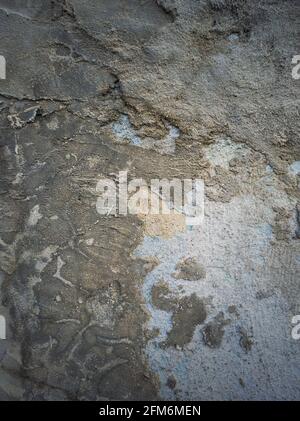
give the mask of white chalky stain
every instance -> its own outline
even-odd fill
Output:
[[[36,205],[31,209],[28,221],[28,225],[31,226],[35,226],[42,217],[42,215],[39,211],[39,205]]]
[[[289,167],[289,173],[293,175],[294,176],[298,175],[300,172],[300,161],[296,161],[292,163]]]
[[[74,286],[73,283],[68,280],[67,280],[63,277],[62,277],[60,272],[62,268],[65,264],[65,262],[60,258],[62,257],[58,256],[57,261],[57,268],[56,272],[53,276],[61,281],[66,285],[70,287],[72,287]]]
[[[289,305],[278,289],[274,289],[274,274],[271,269],[270,242],[274,241],[271,225],[276,217],[268,205],[268,199],[262,200],[252,195],[235,198],[228,204],[208,202],[206,206],[206,217],[203,226],[195,227],[193,231],[178,234],[170,239],[144,237],[144,241],[136,250],[135,255],[142,257],[152,256],[162,262],[145,277],[142,291],[150,317],[147,329],[159,329],[159,336],[149,341],[145,351],[152,370],[159,375],[161,386],[160,393],[163,399],[213,399],[267,399],[297,396],[299,389],[296,377],[292,386],[290,380],[300,362],[297,346],[290,337]],[[205,323],[210,322],[221,310],[232,322],[226,327],[221,347],[213,350],[204,344],[201,331],[203,325],[196,327],[192,341],[181,350],[170,347],[166,348],[159,346],[165,339],[172,326],[172,313],[161,311],[152,305],[151,288],[162,279],[167,283],[172,294],[178,296],[196,294],[201,298],[212,300],[212,304],[207,304],[208,315]],[[178,262],[184,258],[194,255],[206,267],[207,277],[200,282],[174,280],[172,275]],[[245,354],[240,345],[238,331],[240,325],[255,339],[250,353]],[[273,289],[272,296],[262,300],[257,299],[256,292],[268,287]],[[271,202],[276,205],[285,200],[285,206],[291,206],[286,196],[278,197],[278,191],[274,191]],[[176,394],[166,384],[171,372],[177,380]],[[228,314],[228,305],[235,305],[238,310],[239,319]],[[295,277],[296,267],[290,267],[290,275]],[[239,378],[243,379],[245,387],[239,385]],[[284,384],[286,388],[277,387],[278,384]],[[182,293],[177,287],[183,286]],[[282,283],[279,277],[275,282]],[[259,387],[254,385],[259,381]],[[293,264],[297,266],[296,259]],[[288,351],[289,357],[285,356]]]
[[[128,141],[133,145],[145,148],[151,148],[156,149],[162,152],[169,153],[175,153],[175,140],[179,137],[180,133],[179,129],[172,125],[168,123],[165,124],[169,131],[167,135],[163,139],[157,140],[153,139],[149,137],[143,138],[137,135],[127,115],[122,115],[119,120],[112,125],[112,130],[118,139],[122,141]]]

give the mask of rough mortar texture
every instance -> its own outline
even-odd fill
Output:
[[[0,400],[200,400],[300,399],[300,343],[291,338],[291,318],[300,312],[300,174],[299,105],[300,81],[291,77],[291,58],[299,53],[300,2],[293,0],[86,0],[0,0],[0,54],[7,60],[6,79],[0,79],[0,314],[6,317],[7,338],[0,341]],[[153,178],[201,178],[205,184],[205,214],[203,224],[187,228],[183,215],[99,215],[96,210],[96,184],[100,178],[112,178],[120,171],[128,171],[129,178],[143,178],[149,184]]]

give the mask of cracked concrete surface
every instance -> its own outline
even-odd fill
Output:
[[[7,59],[6,79],[0,79],[0,212],[0,314],[6,317],[7,340],[0,340],[0,400],[40,400],[243,399],[300,399],[300,343],[291,338],[291,318],[299,312],[300,222],[299,82],[291,77],[291,58],[298,52],[300,4],[293,0],[129,0],[125,1],[109,0],[0,0],[0,54]],[[120,171],[128,171],[129,178],[143,178],[149,185],[152,178],[201,178],[205,184],[205,215],[203,225],[187,227],[180,215],[104,216],[96,212],[96,183],[101,178],[112,178]]]

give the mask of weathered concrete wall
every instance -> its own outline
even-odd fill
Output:
[[[0,80],[1,235],[0,240],[0,314],[6,317],[7,338],[0,341],[0,399],[300,399],[300,344],[291,337],[291,317],[300,313],[299,256],[300,246],[299,189],[300,159],[299,136],[299,80],[292,79],[292,58],[298,52],[300,4],[293,0],[194,0],[100,1],[0,0],[0,54],[6,58],[6,78]],[[96,212],[96,183],[101,177],[113,178],[120,171],[128,171],[129,178],[144,178],[149,184],[152,178],[199,178],[205,181],[205,216],[203,224],[189,229],[179,215],[101,216]]]

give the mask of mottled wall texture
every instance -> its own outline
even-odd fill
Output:
[[[0,400],[155,400],[209,400],[300,399],[300,342],[292,332],[292,318],[300,312],[300,161],[299,118],[300,82],[293,57],[300,54],[300,2],[296,0],[0,0],[0,153],[0,323]],[[182,214],[100,215],[97,211],[97,182],[104,177],[114,180],[120,171],[127,171],[129,179],[142,178],[149,187],[152,179],[202,179],[205,186],[204,220],[200,225],[187,226]]]

